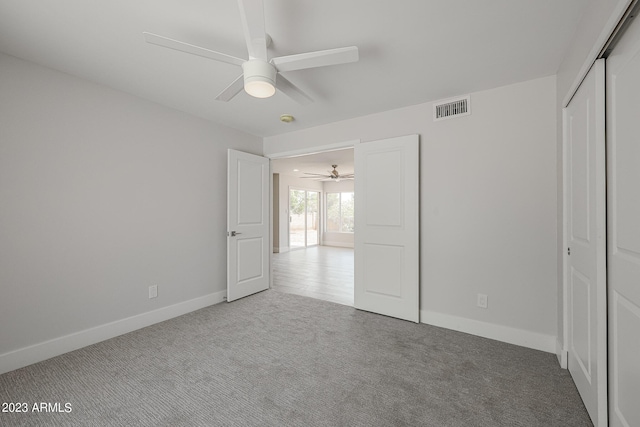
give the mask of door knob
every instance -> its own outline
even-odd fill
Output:
[[[233,237],[234,237],[238,235],[242,234],[242,233],[234,231],[232,231],[228,234]]]

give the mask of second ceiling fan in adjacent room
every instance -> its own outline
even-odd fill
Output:
[[[327,170],[328,174],[305,173],[305,175],[311,175],[306,177],[301,177],[308,179],[314,179],[320,181],[329,181],[338,182],[341,180],[353,180],[355,176],[353,173],[347,174],[340,174],[337,169],[338,165],[331,165],[333,170],[328,171]]]

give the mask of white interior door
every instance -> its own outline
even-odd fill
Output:
[[[608,290],[609,312],[609,339],[610,425],[615,426],[640,426],[640,23],[636,17],[607,60],[607,158],[608,202],[607,206],[608,228]]]
[[[228,149],[227,222],[227,301],[232,301],[269,288],[269,162],[267,158]]]
[[[566,274],[568,321],[568,368],[595,426],[607,425],[606,296],[605,148],[605,126],[604,60],[597,60],[564,112],[564,123],[567,177],[566,189],[567,207],[567,270]]]
[[[355,263],[354,304],[356,308],[416,322],[419,322],[419,155],[418,134],[359,144],[355,148]]]

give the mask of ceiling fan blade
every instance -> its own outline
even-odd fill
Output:
[[[240,66],[246,61],[242,59],[204,48],[186,43],[151,33],[143,32],[146,42],[152,44],[192,54],[222,62]]]
[[[238,0],[240,11],[243,29],[250,59],[256,58],[267,62],[267,38],[265,29],[264,10],[264,5],[262,0]]]
[[[243,89],[244,85],[244,80],[243,75],[241,75],[237,78],[219,94],[217,95],[216,100],[227,102],[234,97]]]
[[[286,95],[293,100],[301,105],[307,105],[314,101],[309,96],[296,86],[287,79],[281,75],[278,75],[276,79],[276,87]]]
[[[292,55],[273,58],[271,62],[279,72],[298,70],[347,63],[358,61],[359,57],[358,48],[355,46],[339,48]]]

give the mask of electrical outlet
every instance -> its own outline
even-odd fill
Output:
[[[158,296],[158,292],[157,285],[156,285],[149,286],[149,290],[148,288],[149,294],[149,299],[154,298],[155,298]]]
[[[486,309],[488,306],[488,296],[485,294],[478,294],[477,297],[477,305],[478,307]]]

